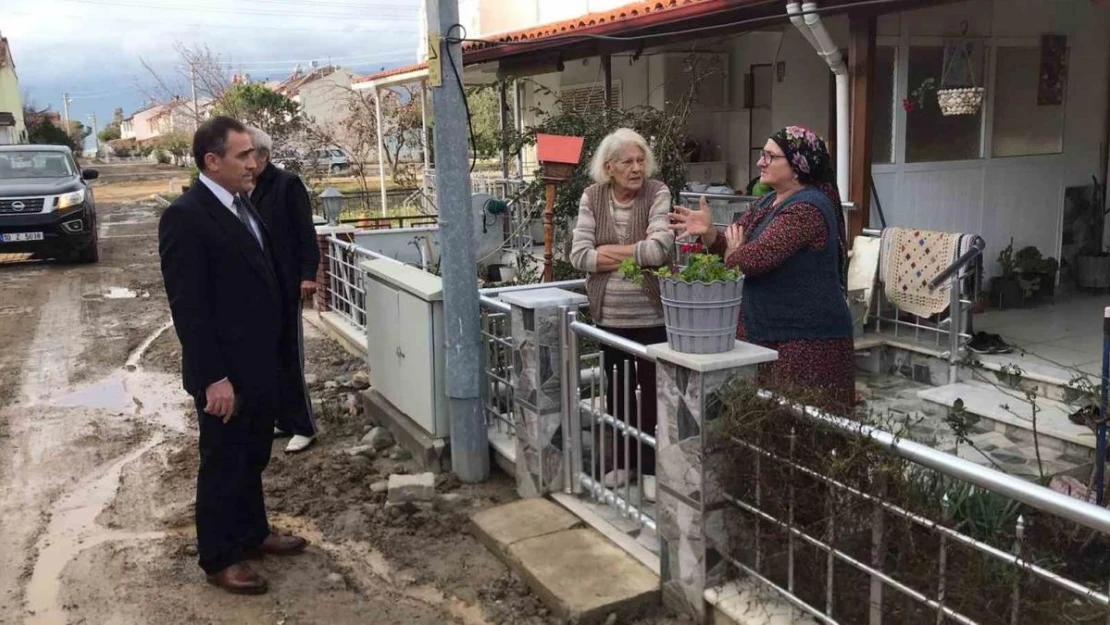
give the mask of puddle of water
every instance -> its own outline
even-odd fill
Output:
[[[72,487],[53,507],[49,524],[37,543],[37,557],[31,579],[25,590],[26,606],[32,615],[26,622],[32,625],[63,625],[68,619],[59,601],[62,571],[80,551],[111,540],[162,538],[164,532],[133,533],[110,530],[97,524],[95,520],[117,494],[122,468],[164,441],[164,436],[159,433],[91,478]],[[186,411],[180,407],[184,394],[179,388],[177,376],[143,371],[137,366],[144,352],[171,324],[165,324],[145,339],[129,357],[125,368],[100,381],[76,389],[58,399],[48,402],[52,406],[76,407],[134,415],[145,414],[153,422],[177,431],[185,431]]]
[[[28,610],[32,615],[25,621],[27,625],[64,625],[68,619],[58,600],[62,573],[66,565],[81,551],[104,542],[121,538],[150,538],[163,536],[161,532],[134,534],[112,531],[96,524],[95,519],[105,508],[117,492],[123,467],[163,441],[160,434],[110,466],[102,474],[71,490],[55,505],[47,531],[37,540],[38,556],[25,596]]]
[[[128,288],[122,287],[110,287],[103,295],[104,299],[132,299],[138,297],[138,293]]]

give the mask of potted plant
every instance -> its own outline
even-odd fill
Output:
[[[1040,250],[1033,246],[1027,246],[1017,251],[1013,256],[1016,271],[1018,275],[1018,280],[1021,285],[1024,299],[1042,300],[1053,297],[1055,291],[1056,275],[1059,267],[1056,259],[1051,257],[1044,257]]]
[[[1105,289],[1110,288],[1110,247],[1103,248],[1101,244],[1106,215],[1110,214],[1110,207],[1105,206],[1104,193],[1105,187],[1095,180],[1093,196],[1088,206],[1088,211],[1091,227],[1095,232],[1094,243],[1085,250],[1076,255],[1076,278],[1078,287],[1086,289]]]
[[[1000,275],[993,277],[991,281],[991,300],[997,302],[998,309],[1003,309],[1021,301],[1022,295],[1022,287],[1018,278],[1013,250],[1013,242],[1011,238],[1010,243],[1000,251],[997,260],[1001,270]]]
[[[742,296],[743,276],[739,270],[727,267],[719,255],[693,252],[684,266],[667,266],[652,271],[659,281],[669,347],[678,352],[706,354],[727,352],[733,349]],[[619,269],[622,276],[637,283],[642,283],[644,271],[628,258]]]

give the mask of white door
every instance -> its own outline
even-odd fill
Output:
[[[436,386],[433,356],[432,307],[429,303],[403,291],[398,297],[398,314],[400,326],[397,341],[402,356],[399,360],[397,386],[403,398],[404,406],[398,405],[408,416],[429,434],[436,434],[435,396]]]
[[[368,319],[374,322],[367,324],[368,331],[367,350],[370,371],[373,387],[395,406],[399,408],[396,390],[396,380],[399,368],[397,355],[399,347],[397,341],[399,330],[398,300],[399,292],[385,284],[368,277],[365,283]]]

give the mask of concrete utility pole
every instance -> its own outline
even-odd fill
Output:
[[[490,455],[487,430],[480,398],[480,332],[476,261],[473,240],[473,218],[471,206],[468,149],[468,129],[462,88],[462,56],[460,42],[448,43],[444,38],[460,36],[457,0],[429,0],[426,4],[428,8],[429,81],[435,114],[434,143],[436,159],[436,193],[439,210],[439,234],[444,295],[444,321],[446,349],[446,382],[451,418],[451,449],[452,469],[463,482],[479,482],[488,478]]]
[[[68,92],[62,94],[63,96],[62,100],[63,104],[63,118],[65,129],[68,133],[69,130],[70,120],[69,106],[71,102]]]

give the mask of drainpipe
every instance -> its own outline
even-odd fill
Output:
[[[815,2],[806,2],[802,4],[792,1],[787,4],[787,11],[793,24],[826,62],[835,76],[836,92],[836,118],[837,142],[836,165],[837,187],[842,200],[847,201],[849,197],[850,147],[850,97],[848,72],[843,56],[835,44],[818,14],[814,12],[818,7]]]

